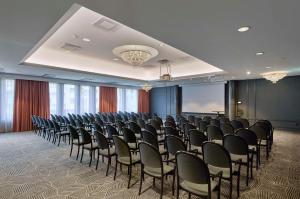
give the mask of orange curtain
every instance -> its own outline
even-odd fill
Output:
[[[141,88],[138,92],[138,112],[147,113],[149,113],[149,92],[144,91],[146,90],[141,90]]]
[[[23,131],[27,131],[32,130],[32,126],[31,117],[32,115],[36,115],[40,116],[44,118],[48,118],[50,114],[49,91],[49,83],[47,82],[36,81],[26,80],[16,80],[15,87],[14,109],[13,124],[13,131],[18,132]]]
[[[117,88],[113,87],[108,87],[100,86],[100,103],[99,101],[100,112],[117,112]]]

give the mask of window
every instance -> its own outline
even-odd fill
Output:
[[[100,90],[98,86],[96,87],[95,98],[95,105],[96,111],[95,109],[96,114],[98,112],[100,112],[99,104],[100,102]]]
[[[123,111],[130,112],[137,112],[138,108],[138,90],[134,89],[128,89],[118,88],[117,93],[117,107],[118,111],[120,111],[125,112]]]
[[[0,82],[0,132],[5,132],[10,131],[12,130],[13,120],[14,100],[15,84],[15,80],[3,79],[1,79]]]
[[[80,89],[80,114],[87,113],[91,112],[90,111],[90,90],[93,90],[88,86],[81,86]]]
[[[78,113],[78,97],[77,86],[74,85],[64,84],[63,89],[64,87],[63,96],[63,114],[66,115],[69,113]]]
[[[59,111],[59,96],[58,98],[59,94],[59,84],[53,83],[49,83],[49,89],[50,105],[50,114],[60,114]]]

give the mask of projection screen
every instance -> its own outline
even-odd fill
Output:
[[[216,113],[216,111],[220,111],[221,114],[225,109],[225,83],[218,83],[214,84],[208,84],[194,85],[182,86],[182,112],[203,113]]]

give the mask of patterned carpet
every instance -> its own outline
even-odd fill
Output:
[[[58,199],[62,198],[69,199],[120,198],[159,198],[160,182],[156,180],[156,188],[152,188],[152,179],[147,176],[143,185],[143,194],[139,197],[138,194],[139,165],[135,167],[133,173],[132,187],[127,190],[127,180],[126,169],[124,168],[122,173],[118,172],[116,181],[113,181],[113,168],[110,169],[109,177],[105,177],[105,172],[106,164],[100,161],[100,169],[95,170],[95,161],[93,162],[92,167],[88,167],[88,154],[86,153],[82,164],[76,160],[75,154],[69,158],[69,145],[63,143],[60,147],[54,145],[39,137],[33,133],[7,133],[5,134],[0,134],[0,199],[6,199],[10,198],[19,199],[40,199],[44,198],[51,199]],[[254,170],[254,179],[250,181],[249,187],[245,187],[245,178],[241,178],[241,194],[240,198],[261,198],[284,199],[289,198],[300,199],[300,134],[295,132],[279,131],[274,132],[274,144],[268,161],[264,160],[266,155],[262,154],[262,165],[258,171]],[[164,198],[174,198],[171,193],[171,176],[165,183]],[[221,198],[228,198],[228,183],[223,180]],[[180,198],[187,198],[187,194],[181,191]],[[236,198],[235,186],[232,198]],[[243,167],[243,177],[246,169]],[[234,187],[237,180],[234,177]],[[212,198],[216,198],[215,194]]]

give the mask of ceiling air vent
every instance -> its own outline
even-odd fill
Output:
[[[119,25],[115,22],[109,19],[102,17],[102,18],[95,22],[94,25],[96,27],[106,31],[113,31],[113,32],[117,30],[119,27]]]
[[[81,48],[81,46],[76,45],[68,43],[65,43],[61,48],[67,51],[71,51],[71,52],[80,50]]]
[[[53,74],[44,74],[40,77],[49,78],[55,78],[57,76]]]

